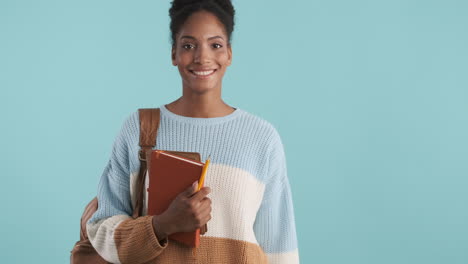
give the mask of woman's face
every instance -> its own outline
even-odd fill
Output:
[[[212,13],[204,11],[200,11],[193,14],[189,17],[176,35],[176,41],[172,50],[172,61],[173,65],[178,67],[183,83],[184,88],[188,88],[197,93],[203,93],[217,88],[221,89],[222,79],[227,67],[231,64],[232,51],[227,38],[223,24]]]

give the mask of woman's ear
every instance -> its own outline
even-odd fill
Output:
[[[232,51],[231,44],[228,44],[227,50],[228,52],[228,64],[226,65],[230,66],[232,61]]]
[[[177,66],[176,57],[175,45],[173,45],[171,51],[171,57],[173,66]]]

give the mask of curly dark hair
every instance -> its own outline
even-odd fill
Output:
[[[189,16],[198,11],[207,11],[215,15],[224,26],[226,33],[228,37],[228,43],[232,42],[231,41],[231,36],[234,29],[234,19],[235,11],[233,6],[230,0],[173,0],[171,4],[171,8],[169,10],[169,15],[171,20],[170,25],[172,46],[176,44],[176,35]]]

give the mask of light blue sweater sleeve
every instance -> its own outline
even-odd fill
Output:
[[[98,188],[98,209],[87,223],[87,232],[90,242],[102,258],[111,263],[147,263],[157,257],[163,250],[165,245],[167,245],[167,239],[163,246],[157,238],[154,231],[151,216],[143,216],[136,218],[131,217],[133,209],[130,187],[131,188],[130,178],[139,168],[137,157],[137,146],[134,142],[138,139],[139,131],[139,125],[137,113],[132,113],[125,121],[113,144],[111,156],[103,172]]]
[[[291,190],[287,174],[286,158],[282,142],[278,132],[274,130],[268,154],[268,172],[264,196],[262,203],[257,214],[256,220],[254,224],[254,231],[257,239],[260,245],[267,254],[269,258],[269,263],[299,263],[297,239]]]
[[[108,161],[102,174],[98,188],[98,199],[99,205],[98,209],[91,219],[87,222],[90,223],[116,215],[126,215],[130,216],[132,213],[132,208],[130,194],[129,178],[130,174],[130,162],[129,157],[130,147],[128,143],[128,139],[130,135],[135,133],[134,122],[135,124],[135,115],[134,113],[127,117],[114,141],[110,158]]]

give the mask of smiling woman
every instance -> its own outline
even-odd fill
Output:
[[[182,96],[173,102],[160,106],[160,122],[155,149],[191,152],[200,152],[203,161],[210,153],[212,158],[205,180],[205,187],[198,191],[191,185],[173,200],[167,210],[159,215],[147,215],[147,200],[143,206],[142,216],[133,218],[132,214],[135,204],[133,187],[140,168],[138,156],[139,146],[139,114],[135,112],[128,117],[114,143],[112,155],[102,175],[98,190],[99,207],[87,224],[87,234],[93,246],[102,258],[113,263],[284,263],[292,264],[299,262],[292,198],[286,167],[286,159],[281,138],[272,124],[239,108],[231,107],[222,100],[221,94],[223,77],[232,60],[231,36],[234,25],[234,8],[229,0],[213,0],[189,1],[175,0],[170,8],[172,45],[172,64],[178,68],[182,82]],[[200,247],[194,250],[167,238],[170,234],[181,232],[191,232],[206,225],[210,226],[200,241]]]

